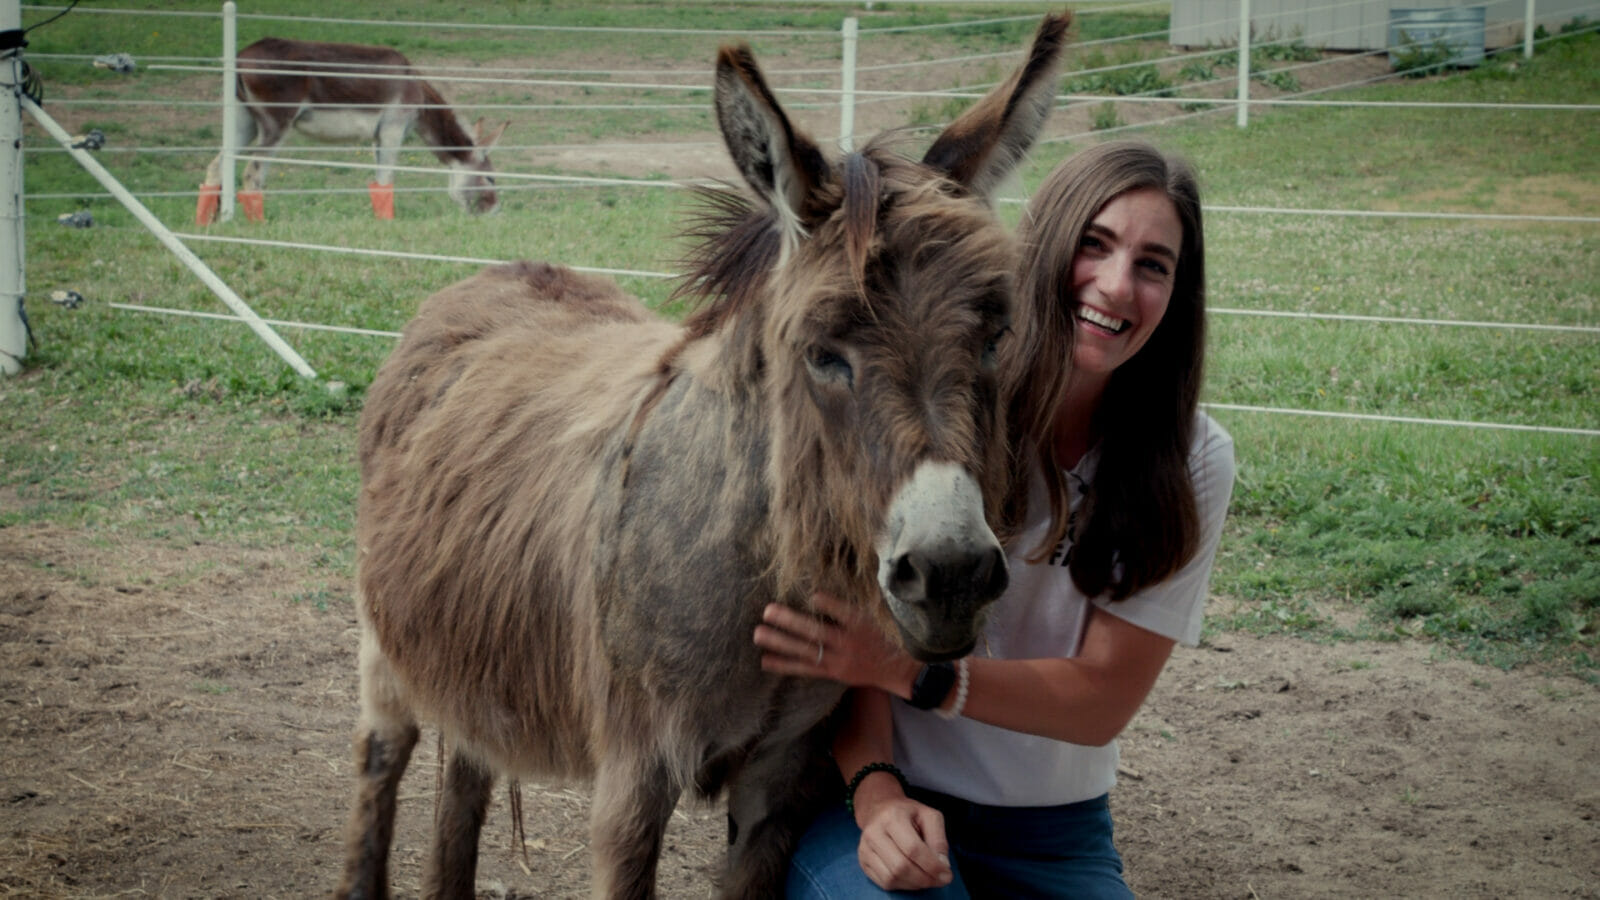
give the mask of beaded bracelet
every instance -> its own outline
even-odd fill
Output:
[[[845,806],[850,816],[854,818],[854,808],[853,801],[855,793],[863,780],[872,773],[880,771],[887,772],[895,777],[899,781],[903,791],[909,792],[909,786],[907,780],[901,771],[891,763],[879,762],[868,763],[855,773],[848,784],[845,791]]]

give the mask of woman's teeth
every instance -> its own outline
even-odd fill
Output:
[[[1127,321],[1109,316],[1087,307],[1081,307],[1077,316],[1082,320],[1114,334],[1120,333],[1127,325]]]

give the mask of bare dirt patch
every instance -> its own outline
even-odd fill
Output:
[[[316,571],[295,553],[132,540],[41,525],[0,528],[0,895],[73,898],[128,894],[162,897],[302,897],[326,894],[337,880],[343,819],[352,777],[348,743],[356,712],[355,627],[348,580]],[[1493,669],[1443,657],[1418,642],[1317,645],[1290,638],[1230,635],[1177,655],[1124,741],[1124,776],[1112,795],[1131,884],[1145,897],[1226,898],[1393,896],[1600,898],[1600,689],[1566,676]],[[588,893],[587,788],[582,785],[524,784],[528,850],[516,850],[503,789],[490,812],[478,885],[481,897],[578,897]],[[664,897],[707,897],[725,842],[720,809],[686,805],[671,823],[661,874]],[[437,769],[432,737],[426,735],[404,785],[394,880],[399,897],[415,896]]]

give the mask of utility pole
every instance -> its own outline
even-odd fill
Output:
[[[22,121],[20,99],[26,80],[26,66],[22,58],[22,47],[26,42],[21,26],[20,0],[0,0],[0,79],[5,83],[0,89],[0,377],[19,373],[28,348],[28,331],[22,303],[25,292],[24,253]]]

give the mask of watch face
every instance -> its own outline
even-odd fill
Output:
[[[925,665],[914,682],[909,702],[913,707],[921,709],[932,709],[941,705],[948,695],[955,681],[956,675],[954,666],[947,662],[940,662]]]

